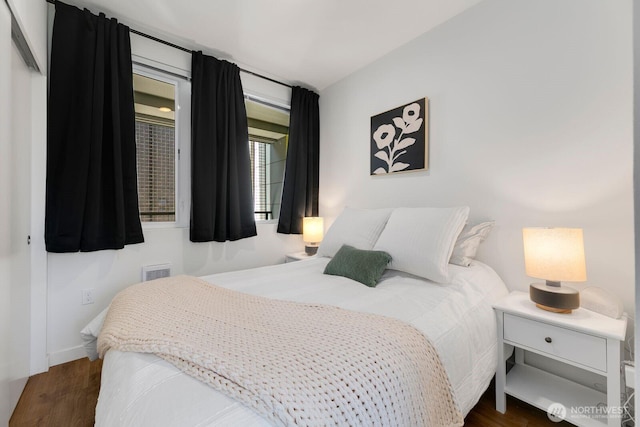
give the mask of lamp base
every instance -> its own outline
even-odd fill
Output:
[[[538,308],[558,313],[569,314],[580,306],[579,292],[575,289],[557,284],[537,283],[530,284],[530,299],[535,303]]]
[[[567,314],[569,314],[573,311],[570,309],[559,309],[551,307],[548,307],[537,303],[534,305],[540,309],[556,313]]]
[[[317,253],[318,247],[317,245],[313,246],[305,245],[305,253],[310,256],[314,255]]]

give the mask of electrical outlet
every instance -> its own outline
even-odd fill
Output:
[[[82,305],[93,304],[94,302],[94,289],[92,288],[90,289],[83,289],[82,292]]]

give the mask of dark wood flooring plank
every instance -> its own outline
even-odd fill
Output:
[[[100,377],[102,361],[90,362],[86,358],[52,367],[47,373],[40,374],[30,377],[9,423],[9,427],[19,427],[46,426],[57,427],[61,426],[76,427],[94,426],[95,410],[100,383]]]

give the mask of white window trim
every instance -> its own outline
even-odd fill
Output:
[[[259,94],[257,92],[249,91],[245,89],[243,94],[246,100],[262,104],[268,107],[285,111],[290,114],[291,107],[289,102],[284,102],[283,100],[279,100],[278,97]],[[278,218],[266,219],[255,219],[256,224],[279,224],[279,216]],[[291,89],[288,89],[288,99],[292,98],[290,93]],[[251,140],[251,136],[249,136],[249,140]],[[252,182],[252,190],[254,184]]]
[[[188,228],[190,220],[190,206],[191,202],[190,185],[190,170],[191,146],[190,142],[191,96],[191,82],[186,78],[180,78],[169,71],[165,73],[136,62],[133,62],[133,73],[159,80],[174,85],[175,89],[175,174],[175,222],[142,222],[143,229],[171,228]]]

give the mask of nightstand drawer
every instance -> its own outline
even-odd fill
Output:
[[[606,373],[606,340],[595,336],[563,328],[505,313],[504,318],[504,339],[532,349],[602,371]]]

